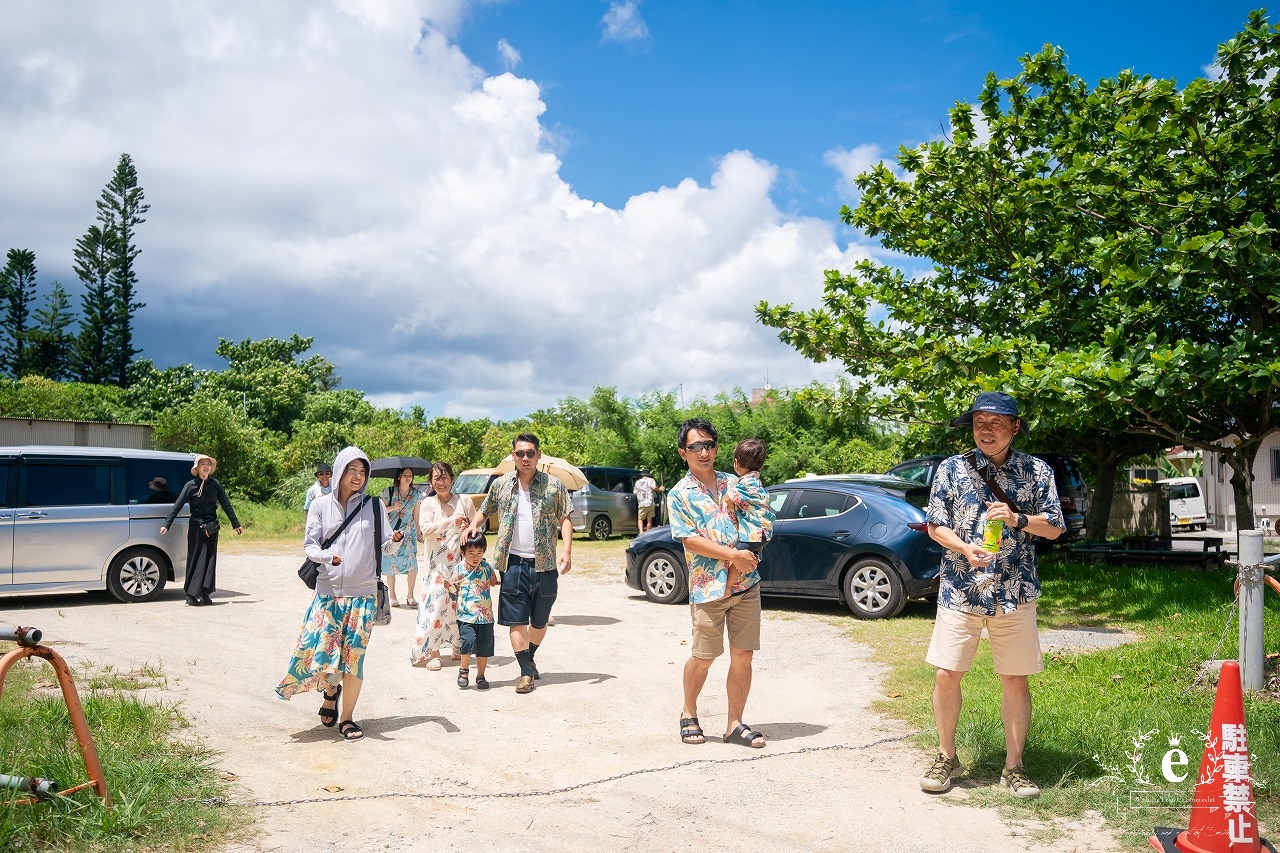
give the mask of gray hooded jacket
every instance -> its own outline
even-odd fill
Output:
[[[374,547],[375,528],[374,512],[382,513],[382,552],[397,550],[401,545],[391,542],[392,528],[386,517],[386,506],[380,499],[359,493],[351,495],[345,507],[338,504],[338,486],[348,464],[357,459],[363,460],[368,471],[369,458],[356,447],[346,447],[337,455],[333,467],[335,481],[332,493],[315,499],[308,510],[304,544],[304,551],[307,557],[321,564],[316,586],[316,593],[336,597],[351,597],[376,594],[376,567]],[[366,501],[358,514],[327,549],[321,546],[342,524],[345,518],[362,501]],[[341,556],[340,565],[332,565],[333,556]]]

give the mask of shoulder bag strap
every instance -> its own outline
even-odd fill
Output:
[[[963,455],[968,468],[969,474],[976,484],[980,482],[984,483],[987,487],[998,500],[1008,505],[1016,513],[1020,513],[1021,509],[1007,494],[995,480],[990,473],[990,464],[979,469],[975,462],[976,450],[971,450]],[[978,480],[979,475],[982,481]]]
[[[382,549],[382,535],[383,513],[380,508],[380,504],[374,508],[374,525],[375,529],[374,548],[375,567],[377,576],[380,580],[381,574],[381,563],[383,554]]]
[[[362,501],[357,507],[350,512],[339,527],[327,540],[322,543],[322,548],[328,549],[341,533],[351,522],[360,511],[366,501]],[[367,495],[365,499],[367,502]]]

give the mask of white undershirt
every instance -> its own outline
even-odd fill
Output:
[[[535,540],[531,501],[529,491],[521,488],[517,484],[518,500],[514,531],[510,553],[517,556],[532,559],[535,555],[534,544]]]

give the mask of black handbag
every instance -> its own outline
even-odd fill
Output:
[[[202,531],[207,537],[211,537],[220,530],[220,523],[217,519],[211,521],[200,523],[199,526]]]
[[[320,563],[307,558],[298,570],[297,574],[307,587],[314,590],[317,583],[320,567]],[[363,500],[349,513],[336,531],[326,540],[322,544],[322,548],[327,549],[361,510],[369,498],[365,496]]]
[[[392,615],[389,599],[389,589],[381,577],[382,548],[381,538],[383,513],[380,509],[375,512],[374,526],[375,524],[374,551],[377,578],[376,611],[372,625],[377,626],[384,626],[390,624]]]

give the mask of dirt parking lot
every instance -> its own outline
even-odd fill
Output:
[[[253,835],[223,844],[227,852],[470,849],[495,851],[760,849],[832,851],[1104,851],[1121,849],[1096,824],[1071,824],[1047,844],[1034,843],[1043,827],[1006,824],[994,811],[966,806],[963,787],[941,798],[923,795],[916,783],[930,756],[909,741],[913,731],[868,709],[880,692],[881,668],[869,662],[867,650],[842,636],[839,617],[766,611],[747,720],[771,739],[762,752],[719,743],[687,746],[679,741],[680,669],[688,653],[688,609],[653,605],[621,582],[623,541],[578,548],[578,569],[562,580],[554,625],[538,659],[543,678],[528,696],[513,693],[518,670],[501,630],[487,693],[457,689],[452,666],[433,673],[407,664],[414,614],[398,609],[390,626],[374,629],[357,716],[368,736],[350,745],[318,724],[319,697],[308,694],[283,703],[275,695],[311,593],[294,575],[301,556],[234,542],[221,557],[215,607],[187,608],[180,589],[168,589],[159,602],[123,606],[97,594],[0,599],[0,621],[36,626],[74,663],[108,664],[126,671],[157,664],[168,678],[165,687],[149,691],[156,700],[179,702],[196,736],[221,752],[219,767],[236,779],[238,802],[310,801],[258,808]],[[709,737],[724,731],[724,662],[716,662],[699,713]]]

